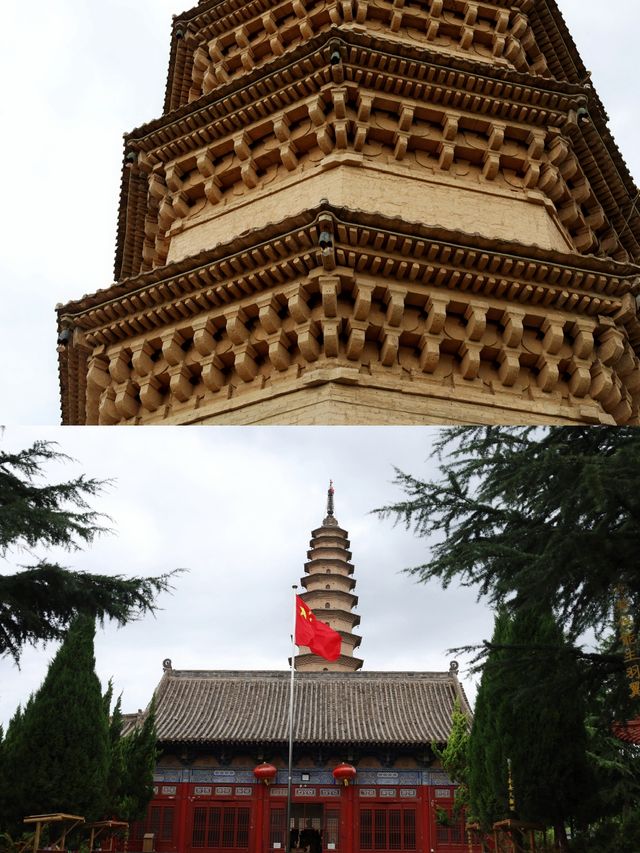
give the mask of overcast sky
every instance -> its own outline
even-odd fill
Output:
[[[193,4],[175,0],[21,0],[4,2],[0,57],[0,77],[3,89],[0,99],[0,161],[4,170],[2,180],[0,274],[3,290],[0,341],[0,395],[3,421],[14,424],[59,423],[54,305],[110,285],[112,277],[123,133],[161,114],[169,52],[170,16]],[[614,0],[605,12],[600,0],[558,0],[611,119],[611,129],[635,177],[640,177],[640,118],[637,63],[637,34],[640,28],[640,0]]]
[[[425,541],[369,513],[374,508],[403,496],[393,483],[394,465],[421,476],[436,472],[428,458],[435,431],[428,428],[167,428],[125,429],[120,428],[7,428],[0,442],[2,450],[20,449],[39,437],[57,441],[78,463],[51,465],[49,479],[57,481],[79,473],[116,480],[92,506],[111,515],[114,535],[100,537],[86,552],[57,554],[62,565],[95,572],[150,575],[185,566],[190,571],[176,579],[174,594],[161,596],[159,613],[119,629],[110,624],[97,632],[97,670],[104,684],[111,676],[128,712],[146,705],[162,673],[162,659],[171,658],[175,669],[287,669],[291,629],[291,586],[302,578],[311,531],[323,522],[329,478],[335,479],[335,517],[349,533],[359,600],[361,652],[367,670],[446,671],[453,656],[446,652],[450,647],[478,642],[492,634],[493,616],[471,590],[420,585],[400,570],[429,559]],[[6,723],[16,708],[41,682],[56,645],[26,649],[19,671],[9,658],[0,658],[0,722]],[[28,554],[13,554],[12,565],[28,563]],[[469,695],[475,695],[473,680],[463,681]]]

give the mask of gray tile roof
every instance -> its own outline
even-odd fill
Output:
[[[297,743],[412,744],[445,741],[448,735],[453,704],[457,696],[464,710],[470,713],[466,698],[456,677],[450,673],[396,672],[310,673],[296,673],[295,716],[294,738]],[[156,692],[157,729],[160,742],[221,743],[287,742],[290,673],[286,671],[253,671],[247,672],[166,670]]]

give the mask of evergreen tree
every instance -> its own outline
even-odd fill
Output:
[[[588,828],[578,834],[575,850],[587,853],[636,853],[640,848],[640,747],[620,740],[615,734],[615,729],[610,723],[608,711],[610,699],[606,694],[612,689],[617,690],[619,686],[610,679],[599,694],[593,698],[589,705],[586,719],[587,739],[587,757],[591,765],[594,781],[592,793],[586,804],[589,814],[593,817]]]
[[[508,643],[511,623],[505,610],[498,612],[495,620],[491,652],[486,660],[476,698],[473,721],[468,744],[468,756],[469,768],[468,775],[470,810],[484,831],[489,831],[495,821],[508,815],[508,801],[503,763],[505,759],[501,742],[501,733],[497,725],[496,706],[502,694],[500,686],[498,664],[505,656],[504,644]]]
[[[587,740],[584,722],[585,711],[579,670],[553,615],[532,610],[520,610],[511,618],[504,611],[497,620],[492,651],[485,664],[470,744],[470,764],[471,798],[486,827],[496,819],[514,816],[526,821],[554,827],[559,849],[568,849],[565,828],[568,823],[584,822],[586,801],[590,798],[594,783],[587,761]],[[511,764],[516,814],[512,816],[508,798],[508,760]],[[538,688],[541,681],[552,692],[549,696]],[[548,672],[550,658],[554,661],[552,674]]]
[[[0,724],[0,833],[3,825],[2,812],[3,790],[2,781],[4,777],[3,769],[4,765],[5,745],[5,734],[4,729]]]
[[[119,812],[121,792],[125,770],[124,763],[124,753],[122,732],[123,726],[123,718],[121,710],[121,700],[119,696],[110,717],[109,730],[109,768],[107,780],[107,787],[108,793],[105,814],[115,816]],[[112,691],[110,683],[106,698],[107,700],[106,711],[108,716]]]
[[[640,573],[637,568],[637,544],[640,539],[640,431],[634,428],[605,428],[462,427],[445,430],[433,453],[440,461],[441,478],[432,483],[398,471],[396,480],[406,493],[406,499],[376,510],[381,516],[392,516],[434,543],[427,562],[407,570],[424,582],[436,577],[446,586],[454,580],[476,587],[495,606],[506,605],[511,609],[538,607],[555,612],[572,640],[588,629],[603,630],[610,621],[617,588],[623,587],[636,620],[634,631],[637,635],[640,610]],[[583,654],[577,647],[573,653],[590,665],[593,685],[598,685],[607,672],[614,671],[624,679],[624,662],[621,654]]]
[[[442,749],[435,743],[431,744],[433,752],[440,760],[442,765],[450,780],[457,785],[455,793],[454,810],[457,815],[464,808],[468,808],[469,800],[468,778],[469,774],[468,749],[470,724],[467,716],[461,709],[460,701],[456,699],[453,707],[450,732],[446,745]]]
[[[26,706],[23,713],[16,715],[10,725],[3,753],[3,799],[5,828],[13,832],[20,832],[22,818],[28,814],[39,814],[58,811],[81,815],[90,820],[103,817],[107,799],[107,780],[109,768],[109,731],[100,684],[96,674],[93,647],[95,625],[90,617],[78,617],[69,630],[66,638],[52,662],[42,685]]]
[[[147,578],[97,575],[70,571],[56,563],[42,558],[32,566],[12,574],[0,573],[0,654],[10,654],[18,661],[23,644],[62,638],[68,627],[79,613],[100,619],[111,618],[123,625],[141,613],[153,612],[155,595],[169,588],[170,574]],[[12,549],[60,546],[70,550],[79,548],[79,543],[90,543],[103,529],[100,525],[100,515],[89,509],[87,498],[98,493],[104,483],[83,476],[61,483],[42,483],[43,467],[48,462],[69,459],[50,443],[40,441],[17,453],[0,452],[0,558],[5,560]]]
[[[16,793],[17,781],[13,778],[15,765],[12,759],[19,737],[23,714],[22,707],[18,706],[8,725],[2,745],[2,759],[0,763],[0,833],[15,829],[13,816],[16,811],[15,804],[17,800]]]
[[[153,778],[157,756],[157,738],[155,726],[155,698],[153,698],[142,725],[131,732],[121,741],[123,770],[117,806],[118,816],[124,820],[132,821],[140,819],[144,816],[148,804],[153,796]]]

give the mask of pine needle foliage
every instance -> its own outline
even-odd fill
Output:
[[[588,629],[601,630],[610,620],[616,587],[624,587],[633,613],[640,612],[640,575],[637,562],[637,550],[640,539],[640,431],[634,428],[576,427],[456,427],[444,430],[433,454],[440,464],[440,479],[427,482],[397,469],[395,482],[405,491],[405,499],[374,510],[382,517],[390,517],[431,541],[429,560],[406,570],[424,583],[437,577],[445,587],[454,580],[475,587],[495,608],[505,603],[515,608],[540,607],[553,610],[573,639]]]
[[[11,655],[17,663],[24,645],[62,638],[67,628],[80,613],[99,620],[112,619],[122,625],[143,614],[154,612],[156,595],[169,589],[173,572],[153,577],[128,577],[118,574],[110,576],[71,571],[53,561],[43,558],[15,573],[6,573],[7,557],[15,552],[25,551],[31,554],[35,548],[59,547],[72,551],[92,543],[97,535],[105,531],[104,517],[89,508],[87,499],[98,494],[106,483],[82,476],[58,483],[43,482],[46,463],[69,461],[54,443],[39,441],[18,453],[0,452],[0,559],[6,563],[0,575],[0,655]]]
[[[71,458],[56,449],[56,443],[37,441],[30,447],[14,453],[0,452],[0,553],[3,558],[9,548],[24,546],[33,547],[39,544],[47,546],[60,546],[69,550],[76,550],[79,546],[77,539],[89,544],[101,530],[99,522],[104,517],[90,509],[86,498],[100,492],[105,483],[82,476],[72,480],[55,484],[37,484],[44,465],[50,462],[71,462]]]

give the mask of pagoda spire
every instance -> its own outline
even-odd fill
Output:
[[[361,618],[353,612],[359,600],[353,592],[356,582],[353,576],[354,568],[351,562],[350,544],[347,531],[342,529],[335,517],[333,480],[330,480],[327,496],[327,514],[320,528],[313,531],[305,565],[305,574],[301,579],[301,584],[305,591],[301,595],[306,604],[311,608],[316,617],[340,633],[342,639],[341,656],[335,661],[331,662],[311,653],[308,648],[302,646],[295,660],[296,669],[300,671],[354,671],[362,668],[363,660],[354,657],[354,650],[360,645],[361,638],[353,633]]]
[[[323,523],[325,525],[337,525],[337,521],[334,516],[334,495],[333,480],[329,480],[329,488],[327,494],[327,513]]]

